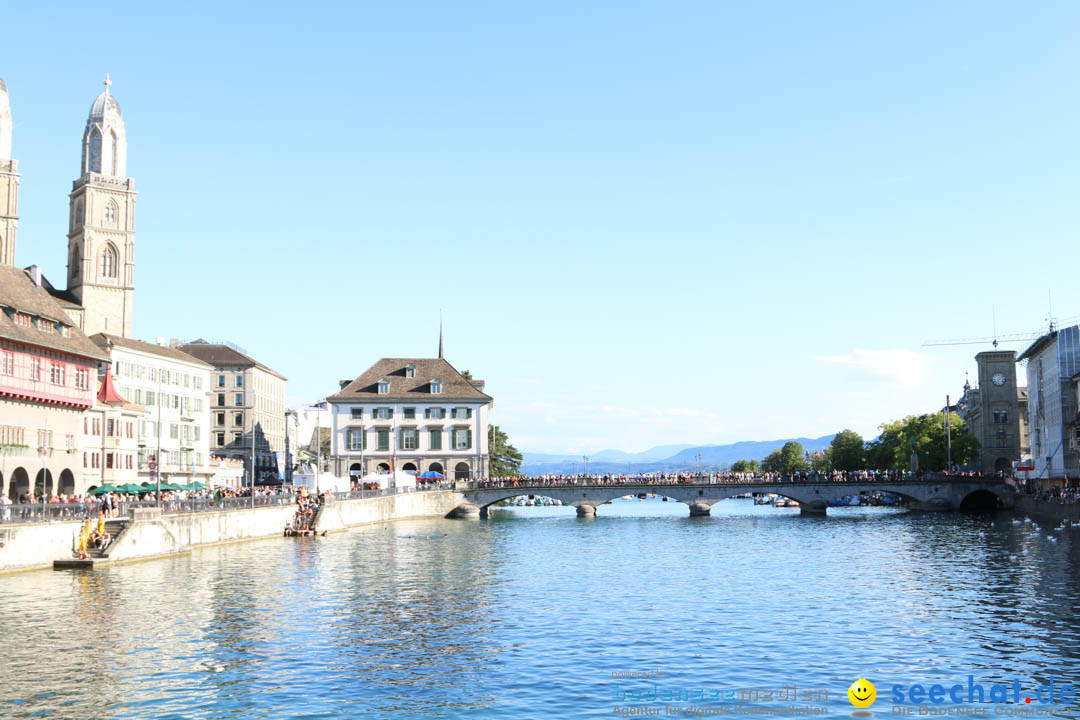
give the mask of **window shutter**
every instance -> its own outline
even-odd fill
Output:
[[[466,449],[472,449],[472,430],[470,429],[465,432],[467,433],[466,438]]]

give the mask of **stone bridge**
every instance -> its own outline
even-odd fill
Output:
[[[1014,501],[1014,489],[1002,479],[942,475],[906,480],[884,481],[853,480],[849,481],[769,481],[755,480],[712,483],[701,477],[695,482],[674,484],[625,481],[615,484],[603,484],[587,478],[554,485],[513,485],[485,487],[477,483],[458,483],[456,490],[464,495],[464,501],[450,513],[451,517],[486,517],[490,506],[502,500],[523,495],[541,496],[560,500],[563,505],[574,506],[579,516],[594,516],[598,506],[627,495],[656,494],[687,504],[693,516],[708,515],[716,502],[746,493],[775,494],[797,501],[803,514],[824,514],[830,502],[839,500],[845,496],[872,493],[890,493],[906,499],[910,508],[918,510],[954,510],[964,508],[1012,508]]]

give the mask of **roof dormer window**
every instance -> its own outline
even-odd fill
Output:
[[[430,384],[432,394],[441,394],[442,390],[442,385],[441,380],[437,379],[433,379]]]
[[[405,378],[415,378],[415,374],[416,370],[415,365],[410,363],[405,366]]]
[[[389,394],[389,381],[385,378],[379,380],[377,386],[378,390],[378,394]]]

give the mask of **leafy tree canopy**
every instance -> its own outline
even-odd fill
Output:
[[[861,435],[851,429],[845,429],[836,434],[830,445],[831,464],[834,469],[848,471],[866,468],[866,452],[865,443]]]
[[[944,416],[940,413],[912,416],[880,426],[881,433],[878,439],[868,444],[866,454],[867,463],[874,468],[903,470],[910,468],[910,458],[913,447],[917,456],[920,470],[935,471],[945,469],[947,462]],[[979,442],[966,428],[962,419],[954,414],[950,414],[952,454],[953,463],[966,464],[975,458],[979,449]]]
[[[489,425],[489,434],[490,476],[495,477],[500,477],[516,475],[520,473],[522,460],[522,454],[508,442],[508,436],[500,430],[499,426]]]

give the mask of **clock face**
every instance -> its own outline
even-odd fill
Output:
[[[1006,378],[1003,373],[998,372],[992,375],[991,379],[994,384],[998,386],[1002,386],[1005,382]]]

